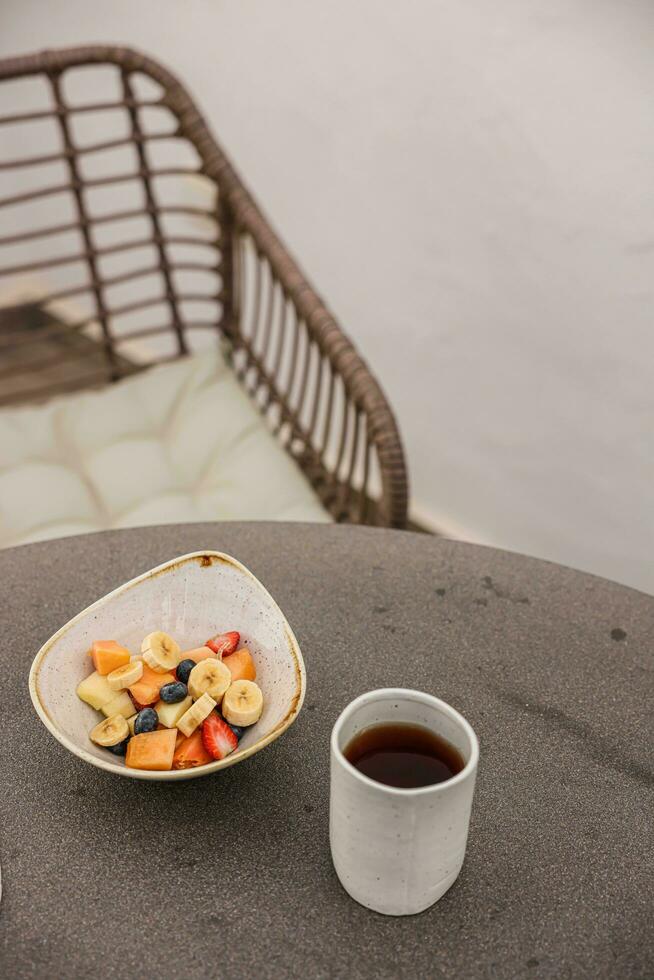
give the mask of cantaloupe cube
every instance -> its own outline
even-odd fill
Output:
[[[205,646],[191,649],[180,654],[179,662],[181,663],[184,659],[190,659],[197,663],[208,658],[216,658],[216,654],[209,648]]]
[[[232,682],[239,680],[245,680],[256,681],[256,668],[252,657],[249,650],[244,647],[224,658],[222,662],[228,667],[232,675]]]
[[[92,644],[91,653],[93,663],[98,673],[104,676],[116,669],[130,662],[131,656],[130,652],[124,647],[112,640],[106,640],[104,641],[96,641]]]
[[[171,673],[158,673],[152,670],[145,662],[143,665],[143,673],[139,681],[129,687],[129,692],[137,702],[142,705],[151,705],[158,701],[160,689],[163,685],[174,682],[176,677]]]
[[[155,771],[171,770],[177,735],[175,728],[134,735],[128,742],[126,756],[126,765],[131,768]]]
[[[114,693],[113,699],[102,706],[101,710],[106,717],[110,717],[119,714],[128,719],[134,712],[134,704],[126,691],[122,691],[118,694]]]
[[[112,690],[105,677],[95,671],[78,685],[76,693],[80,699],[87,703],[96,710],[101,710],[103,706],[113,700],[116,696],[116,692]]]

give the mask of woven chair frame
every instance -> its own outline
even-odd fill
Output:
[[[88,312],[67,327],[76,342],[46,349],[44,342],[61,328],[46,318],[26,332],[0,319],[0,404],[38,401],[62,391],[103,385],[155,363],[182,357],[194,351],[191,338],[210,330],[224,341],[229,363],[277,439],[300,468],[335,521],[405,527],[407,519],[407,474],[402,444],[392,411],[376,379],[272,228],[208,128],[192,99],[173,74],[145,55],[125,47],[95,46],[57,50],[0,60],[0,82],[36,77],[43,80],[50,94],[50,106],[32,111],[0,114],[0,125],[20,126],[45,120],[57,128],[58,144],[52,152],[0,160],[0,178],[52,165],[62,167],[65,179],[38,185],[0,197],[0,285],[23,275],[47,276],[48,290],[36,299],[45,312],[59,301],[85,300]],[[85,66],[110,66],[116,77],[117,95],[105,101],[72,103],[65,93],[68,73]],[[127,135],[83,145],[76,137],[77,119],[119,110],[127,121]],[[163,203],[157,187],[162,178],[203,180],[211,188],[211,203],[201,206]],[[11,215],[24,204],[66,199],[70,219],[17,231]],[[89,192],[125,186],[136,181],[142,201],[140,207],[96,213],[89,202]],[[86,171],[87,162],[125,147],[134,157],[136,169],[91,178]],[[157,142],[174,140],[193,150],[198,165],[157,166],[151,156]],[[98,244],[98,229],[118,227],[134,218],[147,219],[148,233],[140,239]],[[102,268],[109,258],[122,258],[143,245],[153,250],[154,261],[110,276]],[[112,289],[126,285],[135,289],[154,276],[159,286],[155,295],[132,295],[128,303],[112,300]],[[136,363],[125,353],[135,341],[155,342],[162,337],[170,344],[166,352],[156,351]],[[76,251],[43,255],[43,243],[72,232],[81,245]],[[172,233],[166,224],[174,218],[203,221],[212,234]],[[150,131],[144,116],[151,109],[169,112],[174,129],[161,133]],[[165,322],[128,329],[121,318],[163,309]],[[57,286],[56,275],[71,263],[79,263],[84,271],[82,284]],[[208,277],[212,286],[192,289],[179,284],[185,273]],[[74,380],[51,380],[60,360],[76,368]],[[145,76],[158,91],[154,99],[140,97],[137,82]],[[27,248],[29,262],[3,262],[15,246]],[[24,300],[0,306],[0,314],[22,313]],[[179,249],[194,249],[209,262],[179,257]],[[202,317],[189,312],[195,303],[212,312]],[[18,364],[11,357],[21,348],[24,359]],[[31,379],[21,388],[19,374]]]

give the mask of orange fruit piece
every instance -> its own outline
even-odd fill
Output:
[[[179,742],[174,754],[173,761],[173,769],[182,769],[193,768],[214,761],[212,757],[205,747],[202,740],[202,730],[200,726],[189,738],[184,738]]]
[[[180,664],[184,659],[192,659],[196,664],[205,659],[210,658],[216,658],[216,654],[209,648],[205,646],[192,649],[184,652],[180,655],[179,660]]]
[[[252,657],[249,650],[245,647],[236,651],[232,654],[224,658],[223,662],[229,669],[232,675],[232,682],[239,680],[245,680],[256,681],[256,668]]]
[[[135,735],[128,741],[126,756],[126,765],[131,768],[155,771],[171,770],[175,751],[176,733],[175,729],[166,729],[161,731],[156,731]]]
[[[127,664],[131,658],[130,651],[111,639],[102,641],[96,641],[92,644],[91,655],[95,669],[101,675],[106,676],[114,670]]]
[[[152,704],[159,700],[159,696],[160,688],[165,684],[174,682],[176,677],[171,673],[158,673],[152,670],[145,662],[143,665],[143,673],[140,679],[128,689],[133,699],[139,704],[144,706]]]

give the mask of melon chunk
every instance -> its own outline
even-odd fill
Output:
[[[256,668],[250,652],[245,646],[223,659],[223,663],[228,667],[232,676],[232,682],[239,680],[243,680],[256,681]]]
[[[191,697],[188,696],[178,703],[167,703],[163,701],[156,702],[155,708],[160,722],[165,728],[175,728],[178,721],[193,703]]]
[[[143,663],[143,672],[139,681],[130,686],[128,690],[138,704],[143,705],[152,705],[159,700],[159,696],[160,688],[165,684],[176,682],[173,673],[158,673],[152,670],[147,664]]]
[[[202,734],[201,729],[197,729],[190,737],[186,738],[182,736],[181,741],[178,740],[173,759],[173,769],[179,769],[194,768],[214,761],[213,757],[204,746],[202,739]]]
[[[144,770],[163,771],[172,769],[177,733],[175,729],[166,729],[133,736],[127,744],[126,763],[127,767]]]
[[[181,663],[183,660],[188,659],[193,660],[196,664],[202,660],[209,658],[216,658],[216,654],[207,646],[203,646],[201,647],[195,648],[185,651],[180,654],[179,662]]]
[[[95,671],[81,682],[78,686],[76,692],[78,697],[96,710],[101,710],[103,706],[113,700],[116,696],[116,692],[112,690],[105,677]]]
[[[112,640],[105,640],[103,641],[96,641],[92,644],[91,655],[94,665],[99,674],[103,675],[107,675],[116,669],[130,662],[131,656],[129,650]]]
[[[106,717],[110,717],[114,715],[120,714],[126,719],[130,717],[134,714],[134,704],[126,691],[122,691],[118,694],[113,692],[114,695],[112,700],[102,706],[101,710]]]

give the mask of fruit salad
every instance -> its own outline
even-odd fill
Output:
[[[224,758],[236,749],[245,729],[258,721],[263,711],[263,695],[256,682],[256,666],[248,648],[240,645],[240,634],[236,631],[217,634],[200,647],[183,651],[172,637],[157,630],[145,637],[138,657],[114,640],[95,641],[90,651],[94,671],[78,685],[77,696],[105,716],[90,732],[90,740],[117,756],[124,756],[128,768],[157,771],[193,768]]]

